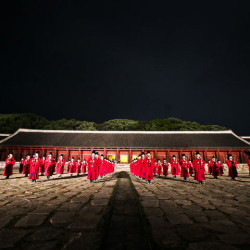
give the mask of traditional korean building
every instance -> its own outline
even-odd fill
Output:
[[[176,155],[179,159],[184,152],[192,160],[195,156],[195,152],[199,150],[206,161],[210,159],[214,155],[223,162],[227,161],[228,154],[232,154],[238,162],[242,163],[247,161],[250,153],[250,142],[237,135],[232,130],[224,131],[75,131],[19,129],[15,133],[4,139],[0,143],[0,157],[2,161],[7,157],[8,153],[13,152],[16,160],[29,154],[33,155],[35,151],[39,151],[42,156],[46,156],[49,152],[53,152],[53,157],[57,158],[62,153],[66,161],[73,156],[76,158],[87,159],[90,155],[92,150],[96,150],[101,154],[107,155],[111,159],[115,159],[119,162],[123,163],[127,163],[139,155],[142,151],[147,152],[149,149],[155,159],[161,159],[165,158],[169,161],[172,155]]]

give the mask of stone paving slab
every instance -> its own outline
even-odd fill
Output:
[[[40,177],[37,183],[33,183],[14,170],[14,175],[9,180],[5,180],[3,176],[0,177],[0,249],[116,249],[212,249],[250,249],[250,178],[245,174],[241,174],[235,183],[225,176],[215,180],[208,175],[204,185],[198,185],[191,177],[190,182],[184,182],[179,178],[154,178],[151,185],[129,173],[129,167],[125,166],[117,169],[115,173],[109,175],[93,184],[88,181],[86,175],[72,178],[65,174],[60,180],[55,174],[48,182],[45,177]]]

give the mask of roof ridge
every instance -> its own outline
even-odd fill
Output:
[[[113,134],[117,134],[121,133],[128,134],[154,134],[234,134],[232,130],[226,130],[206,131],[192,131],[188,130],[182,131],[113,131],[91,130],[54,130],[34,129],[25,129],[21,128],[17,130],[13,135],[19,132],[31,132],[50,133],[84,133],[109,134],[107,133]]]

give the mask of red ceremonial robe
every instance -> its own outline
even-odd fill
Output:
[[[213,170],[213,161],[211,160],[208,164],[208,173],[211,174],[212,174]]]
[[[64,172],[65,160],[63,159],[58,159],[57,163],[56,164],[56,174],[59,175],[64,174]]]
[[[95,158],[90,157],[87,162],[88,166],[88,175],[87,179],[91,180],[95,180],[96,178],[96,171],[97,159]]]
[[[82,166],[82,173],[86,173],[87,169],[87,162],[84,163],[83,161]]]
[[[138,161],[138,174],[141,178],[145,178],[145,171],[146,171],[145,167],[146,163],[145,162],[146,158],[144,158],[146,157],[142,158],[139,160]]]
[[[189,162],[189,173],[191,176],[194,172],[194,169],[193,164]]]
[[[205,180],[205,161],[202,159],[198,159],[196,158],[193,162],[194,169],[195,171],[195,175],[194,179],[198,181],[202,181]]]
[[[51,157],[51,159],[47,158],[45,161],[45,166],[44,164],[45,172],[45,176],[52,176],[53,173],[52,172],[53,168],[52,170],[54,162],[54,161]]]
[[[5,161],[5,169],[3,175],[3,176],[7,176],[7,177],[13,174],[13,167],[15,163],[15,161],[13,157],[9,158],[9,156]]]
[[[19,173],[22,173],[23,169],[24,160],[20,160],[19,165]]]
[[[167,163],[163,162],[162,164],[163,170],[163,174],[164,176],[168,176],[168,173],[169,163],[165,162]]]
[[[153,178],[153,169],[155,166],[155,162],[153,158],[152,157],[150,158],[146,158],[145,165],[146,172],[145,177],[146,180],[152,180]]]
[[[184,160],[182,159],[180,160],[181,172],[181,177],[188,178],[189,176],[189,170],[188,172],[189,168],[189,164],[188,160]]]
[[[216,177],[220,175],[220,164],[217,162],[213,162],[212,160],[210,163],[212,167],[212,174],[215,178]]]
[[[100,163],[99,174],[100,176],[104,176],[106,173],[106,162],[103,158],[103,160],[99,159],[101,160]]]
[[[82,163],[77,161],[75,165],[76,165],[76,173],[79,174],[81,173],[81,169]]]
[[[41,162],[40,158],[35,158],[35,157],[31,160],[30,169],[30,173],[28,178],[33,180],[37,180],[39,177],[39,169]]]
[[[31,159],[27,160],[29,159],[25,159],[24,161],[23,170],[23,174],[28,175],[30,173],[30,169]]]
[[[171,171],[172,175],[177,176],[175,175],[179,175],[180,171],[180,165],[178,161],[176,160],[171,160],[170,165],[171,163]]]
[[[229,176],[233,178],[237,177],[238,176],[237,167],[237,162],[234,160],[230,161],[229,159],[227,162],[228,169],[229,169],[228,173],[229,171]]]
[[[157,174],[160,175],[162,174],[162,164],[161,163],[157,163],[156,166],[157,170]]]
[[[46,160],[41,160],[40,169],[39,168],[39,173],[44,173],[45,171],[45,167],[44,169],[45,163]]]
[[[97,179],[99,176],[99,171],[101,163],[101,159],[100,158],[96,158],[96,175],[95,175]]]
[[[68,164],[68,173],[72,173],[71,174],[76,172],[76,165],[75,161],[72,162],[71,160]]]

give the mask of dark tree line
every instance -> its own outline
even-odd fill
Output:
[[[41,129],[60,130],[116,130],[127,131],[131,130],[138,131],[180,131],[189,130],[194,131],[205,130],[209,131],[218,130],[226,130],[227,128],[217,125],[202,125],[196,122],[186,121],[177,118],[157,119],[149,121],[138,121],[126,119],[113,119],[100,124],[93,122],[85,121],[81,121],[73,119],[62,119],[58,120],[50,121],[43,117],[39,116],[35,114],[0,114],[0,133],[12,133],[21,128]]]

